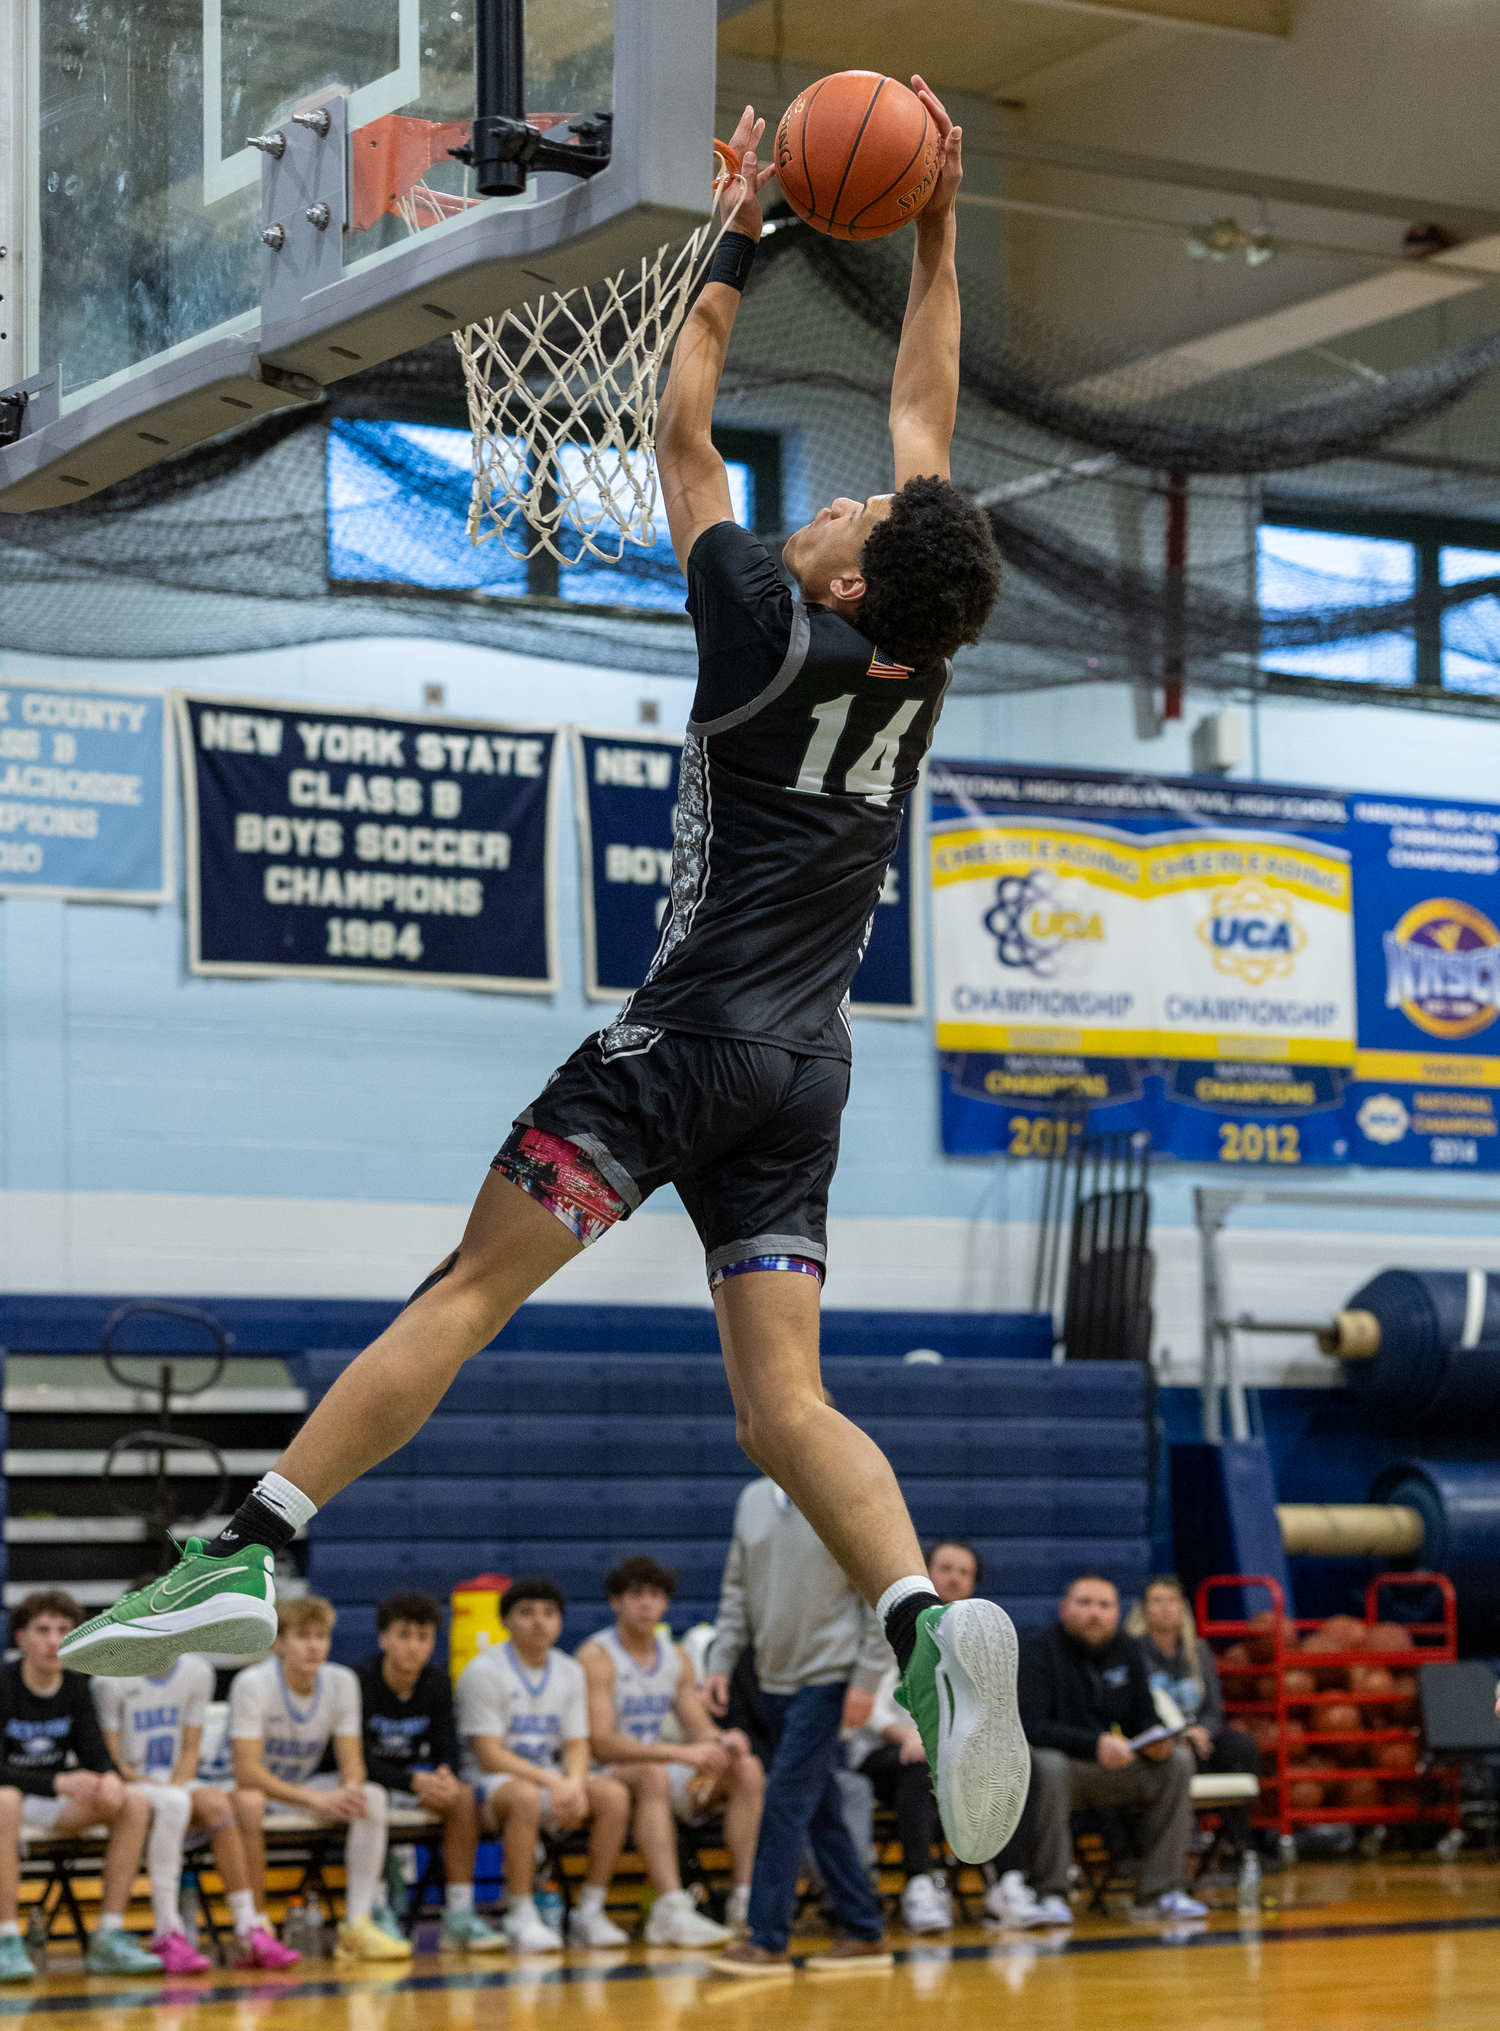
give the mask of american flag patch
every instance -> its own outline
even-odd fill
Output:
[[[877,647],[868,666],[867,675],[874,677],[901,680],[914,675],[914,668],[900,664],[882,654]]]

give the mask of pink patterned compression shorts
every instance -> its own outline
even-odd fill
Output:
[[[627,1211],[625,1203],[601,1175],[590,1159],[572,1143],[534,1128],[515,1128],[490,1167],[548,1209],[586,1247],[606,1233]]]

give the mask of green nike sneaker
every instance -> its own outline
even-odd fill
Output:
[[[1030,1783],[1030,1756],[1017,1709],[1017,1636],[1008,1615],[992,1601],[977,1598],[925,1609],[918,1617],[915,1648],[894,1697],[916,1722],[925,1747],[944,1834],[959,1861],[976,1864],[991,1859],[1007,1843],[1019,1822]]]
[[[187,1651],[247,1655],[268,1650],[278,1634],[271,1551],[255,1543],[227,1557],[207,1557],[202,1539],[190,1538],[175,1569],[148,1587],[126,1595],[103,1613],[78,1626],[60,1648],[59,1655],[66,1667],[87,1674],[124,1677],[160,1675]]]

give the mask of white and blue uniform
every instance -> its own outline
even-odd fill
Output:
[[[180,1756],[184,1729],[202,1728],[214,1687],[214,1669],[204,1657],[188,1655],[183,1657],[161,1678],[139,1677],[124,1679],[92,1678],[90,1682],[101,1729],[121,1734],[123,1759],[146,1783],[168,1785]]]
[[[315,1689],[307,1696],[296,1695],[288,1687],[280,1659],[272,1657],[239,1673],[230,1685],[230,1740],[254,1740],[262,1743],[262,1760],[267,1772],[286,1783],[317,1789],[338,1789],[344,1780],[336,1775],[314,1776],[330,1741],[336,1737],[362,1737],[361,1704],[357,1675],[347,1667],[327,1662],[319,1668]],[[295,1810],[271,1799],[268,1812]]]
[[[512,1780],[511,1774],[483,1771],[472,1747],[477,1736],[498,1738],[506,1750],[544,1769],[560,1765],[563,1743],[589,1737],[586,1681],[581,1665],[559,1649],[550,1649],[540,1669],[527,1667],[516,1653],[513,1641],[480,1652],[463,1670],[457,1682],[458,1731],[462,1741],[462,1774],[491,1798]],[[542,1824],[551,1825],[550,1798],[543,1798]]]
[[[673,1642],[656,1635],[655,1661],[646,1667],[630,1654],[614,1629],[608,1629],[589,1639],[604,1651],[614,1667],[613,1709],[616,1730],[643,1743],[660,1744],[669,1718],[674,1720],[684,1667],[681,1653]],[[692,1765],[674,1762],[668,1765],[673,1807],[677,1817],[691,1823],[704,1808],[688,1796],[687,1787],[699,1775]]]

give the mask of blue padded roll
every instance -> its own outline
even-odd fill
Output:
[[[1385,1469],[1371,1488],[1370,1500],[1408,1506],[1422,1515],[1425,1536],[1418,1563],[1425,1569],[1443,1572],[1454,1583],[1465,1619],[1500,1617],[1500,1461],[1410,1458]]]
[[[1347,1384],[1385,1421],[1419,1422],[1474,1434],[1500,1424],[1500,1276],[1486,1276],[1482,1303],[1470,1304],[1477,1291],[1468,1272],[1394,1269],[1381,1272],[1348,1301],[1347,1311],[1368,1311],[1379,1321],[1381,1344],[1375,1357],[1342,1362]]]

